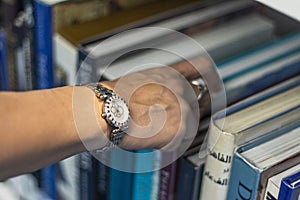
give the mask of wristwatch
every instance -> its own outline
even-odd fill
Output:
[[[111,90],[105,87],[99,83],[94,83],[86,85],[89,87],[94,91],[97,98],[104,101],[104,102],[101,115],[106,121],[113,129],[110,134],[109,137],[110,142],[109,142],[102,148],[95,151],[99,152],[104,151],[111,148],[116,146],[119,145],[122,140],[128,129],[128,124],[130,117],[130,115],[127,103],[120,97]]]

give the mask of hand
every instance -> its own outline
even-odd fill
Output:
[[[190,143],[196,134],[200,118],[199,107],[197,96],[200,91],[195,87],[192,87],[189,82],[201,76],[196,68],[188,62],[183,62],[170,67],[163,67],[150,69],[129,74],[113,81],[101,82],[105,86],[112,89],[128,103],[131,117],[129,124],[128,134],[124,137],[120,146],[127,149],[161,148],[170,149],[176,148],[181,144],[183,139],[187,139]],[[202,70],[212,66],[208,58],[201,57],[196,60],[197,63],[201,63]]]

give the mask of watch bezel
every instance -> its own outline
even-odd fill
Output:
[[[130,114],[128,106],[125,100],[120,97],[116,95],[112,95],[112,96],[106,98],[103,105],[102,112],[102,117],[106,119],[106,120],[111,126],[122,129],[122,130],[127,129],[128,125],[128,122],[130,118]],[[113,101],[114,99],[122,101],[124,106],[125,106],[124,109],[126,109],[125,114],[127,114],[127,119],[123,122],[118,122],[114,117],[110,109],[111,109],[110,107],[112,103],[112,99]]]

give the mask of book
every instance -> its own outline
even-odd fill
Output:
[[[227,198],[230,199],[263,199],[268,178],[300,163],[300,148],[299,144],[300,140],[299,135],[300,128],[295,128],[295,129],[275,138],[251,148],[235,152],[232,163],[232,173],[230,179],[230,184]],[[299,110],[297,114],[299,115]]]
[[[228,104],[231,104],[265,88],[266,88],[282,81],[298,73],[292,73],[288,75],[289,71],[294,68],[292,65],[298,63],[295,53],[299,51],[300,37],[300,32],[295,32],[286,36],[278,38],[278,39],[269,43],[265,44],[247,52],[243,53],[216,64],[224,83],[225,88],[227,95]],[[291,54],[295,55],[295,61],[287,61],[291,58]],[[284,73],[280,73],[281,69]]]
[[[199,199],[200,190],[203,171],[205,159],[199,155],[206,152],[206,144],[205,140],[207,131],[210,123],[210,116],[207,117],[201,120],[199,125],[198,132],[194,140],[191,145],[183,155],[179,158],[178,163],[178,167],[176,173],[172,175],[176,177],[175,199],[189,198],[190,199]]]
[[[153,149],[145,149],[143,150],[139,150],[135,151],[134,158],[134,165],[132,185],[132,200],[140,200],[138,199],[150,200],[151,196],[152,189],[153,171],[155,156]]]
[[[160,169],[160,177],[158,199],[161,200],[169,200],[174,199],[175,194],[176,178],[177,167],[178,165],[177,161],[175,161]],[[161,156],[162,160],[174,160],[177,156],[177,152],[172,152],[161,152]]]
[[[43,191],[41,191],[39,187],[35,177],[31,174],[23,174],[25,175],[20,175],[9,179],[4,182],[12,191],[18,198],[16,199],[32,200],[36,200],[40,199],[51,200]],[[2,198],[5,199],[13,199],[8,197],[6,198]]]
[[[129,170],[133,171],[134,169],[134,156],[131,154],[122,153],[123,150],[116,148],[117,149],[113,149],[110,153],[110,167],[111,165],[109,179],[108,195],[110,200],[120,200],[118,199],[131,200],[132,198],[132,186],[133,176],[134,176]],[[128,171],[121,171],[115,168],[121,166],[122,166]]]
[[[199,158],[199,151],[200,147],[199,146],[197,147],[198,151],[197,152],[190,155],[182,156],[184,157],[180,158],[178,176],[179,176],[177,186],[177,191],[176,198],[179,199],[183,199],[198,200],[199,198],[201,183],[204,166],[205,159],[201,158]]]
[[[228,188],[233,155],[237,148],[237,147],[265,138],[273,137],[277,134],[282,134],[281,130],[296,124],[298,120],[296,116],[298,110],[293,108],[298,105],[297,98],[297,92],[299,89],[298,83],[300,76],[282,83],[265,91],[261,92],[231,106],[226,109],[216,113],[213,117],[209,131],[208,146],[208,153],[205,164],[204,175],[202,180],[201,193],[200,199],[205,199],[209,198],[218,199],[226,199],[227,190]],[[282,117],[291,116],[283,121]],[[213,191],[218,191],[218,193],[211,192]]]
[[[57,163],[57,167],[58,175],[55,180],[57,192],[59,197],[59,199],[66,199],[79,200],[79,179],[80,175],[79,164],[79,155],[75,155],[65,159],[64,160]]]
[[[206,7],[206,1],[202,1],[191,5],[182,5],[175,9],[172,9],[174,1],[173,0],[168,11],[164,10],[157,14],[155,12],[158,8],[154,9],[154,13],[144,19],[140,19],[146,14],[143,14],[144,10],[151,10],[151,7],[160,7],[162,2],[155,3],[150,7],[148,5],[136,8],[128,9],[111,14],[94,21],[65,27],[63,29],[59,29],[55,37],[56,61],[68,74],[68,84],[72,85],[76,83],[76,73],[78,69],[78,50],[83,51],[85,48],[88,52],[98,43],[111,36],[129,29],[147,26],[155,26],[167,28],[175,30],[181,30],[198,23],[204,22],[209,19],[219,17],[228,13],[249,8],[254,5],[249,1],[243,1],[222,3]],[[120,18],[125,18],[133,12],[138,12],[136,18],[130,19],[134,21],[119,21],[123,24],[117,24],[103,28],[102,24],[107,24],[106,21],[116,20]],[[157,39],[157,33],[153,34],[142,34],[138,36],[140,41],[148,41],[155,42]],[[121,40],[120,43],[126,43],[126,46],[131,45],[137,41],[131,40]],[[113,46],[109,49],[110,52],[113,48],[115,52],[120,49]]]
[[[160,170],[162,161],[162,154],[160,150],[154,152],[153,172],[152,179],[152,187],[150,199],[159,199],[160,187],[161,181],[160,183],[161,178],[161,174]]]
[[[8,90],[9,88],[8,71],[7,52],[7,46],[6,35],[3,29],[0,29],[0,74],[1,82],[0,87],[1,85],[1,90]]]
[[[42,169],[41,170],[41,190],[51,199],[56,200],[57,198],[56,178],[57,167],[56,163],[51,165],[47,166]]]
[[[300,176],[299,169],[298,167],[298,171],[282,179],[278,196],[278,200],[299,200],[300,194],[300,189],[299,184]]]
[[[103,163],[101,162],[97,162],[96,170],[97,172],[97,182],[96,180],[97,188],[97,198],[100,199],[106,200],[109,199],[109,194],[110,180],[110,168]],[[108,154],[100,154],[98,159],[104,161],[106,162],[104,163],[110,163]]]
[[[23,46],[24,60],[26,79],[26,89],[29,90],[33,89],[36,83],[35,76],[35,58],[34,51],[35,53],[34,46],[35,39],[34,34],[34,20],[33,7],[32,0],[24,0],[23,3],[25,19],[24,20],[24,35],[22,44]]]
[[[108,74],[112,74],[116,76],[107,77],[110,79],[114,79],[126,73],[160,66],[167,66],[184,60],[183,58],[188,60],[200,56],[207,56],[206,52],[215,60],[219,60],[225,57],[231,56],[240,51],[253,47],[254,44],[258,45],[268,41],[273,38],[273,32],[274,24],[269,20],[256,14],[249,14],[251,15],[246,15],[221,24],[211,29],[194,34],[191,37],[193,41],[191,45],[191,40],[172,32],[173,41],[161,42],[158,44],[145,44],[149,48],[155,48],[145,50],[135,55],[127,56],[125,58],[114,61],[106,70]],[[105,63],[105,59],[98,60],[98,58],[102,58],[102,56],[97,55],[101,46],[96,48],[91,56],[97,58],[95,62],[98,66],[103,66],[104,69],[109,63]],[[249,43],[248,44],[249,38],[253,38],[253,35],[262,33],[263,37]],[[203,47],[196,48],[193,44],[195,44],[194,41]],[[155,32],[164,32],[164,29],[160,29]],[[98,67],[97,71],[101,71],[101,67]],[[133,51],[137,47],[131,47]],[[138,45],[144,48],[143,44]],[[89,63],[88,59],[85,64]],[[227,37],[222,37],[227,34]]]
[[[85,200],[93,200],[97,198],[96,193],[97,195],[96,191],[97,183],[96,185],[97,177],[96,170],[97,162],[96,158],[94,158],[89,152],[85,152],[80,154],[79,155],[79,192],[78,190],[80,199]]]
[[[32,88],[28,88],[27,81],[25,65],[24,50],[23,46],[24,32],[25,34],[24,29],[25,13],[23,12],[19,12],[17,17],[14,21],[14,29],[16,34],[17,44],[15,50],[15,56],[16,60],[15,62],[16,64],[17,86],[18,84],[17,88],[18,90],[23,91]]]
[[[36,66],[36,77],[37,81],[36,86],[37,89],[41,89],[52,88],[54,85],[54,77],[53,67],[54,69],[53,60],[53,55],[52,36],[53,28],[52,24],[53,24],[52,10],[51,6],[41,1],[37,0],[33,2],[34,11],[35,17],[34,15],[35,23],[35,40],[36,40],[35,44]]]
[[[16,65],[16,58],[15,51],[17,44],[17,38],[16,33],[13,27],[14,20],[15,20],[19,12],[21,11],[22,7],[22,3],[23,2],[14,0],[12,1],[2,1],[1,9],[2,19],[2,27],[5,32],[6,38],[6,44],[7,60],[6,58],[7,66],[7,70],[8,76],[7,76],[9,84],[9,90],[17,90],[17,86]]]
[[[295,173],[299,171],[300,171],[300,165],[295,165],[295,166],[288,169],[284,171],[269,178],[267,184],[265,193],[264,198],[266,200],[278,200],[279,190],[280,190],[280,186],[282,179]]]

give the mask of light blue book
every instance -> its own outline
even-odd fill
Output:
[[[277,174],[296,165],[300,162],[300,148],[299,144],[300,140],[299,133],[300,135],[300,128],[297,128],[280,136],[241,152],[240,149],[236,152],[233,159],[232,170],[227,199],[245,199],[249,200],[262,199],[265,193],[268,179],[276,174]],[[300,112],[298,109],[298,117]]]

